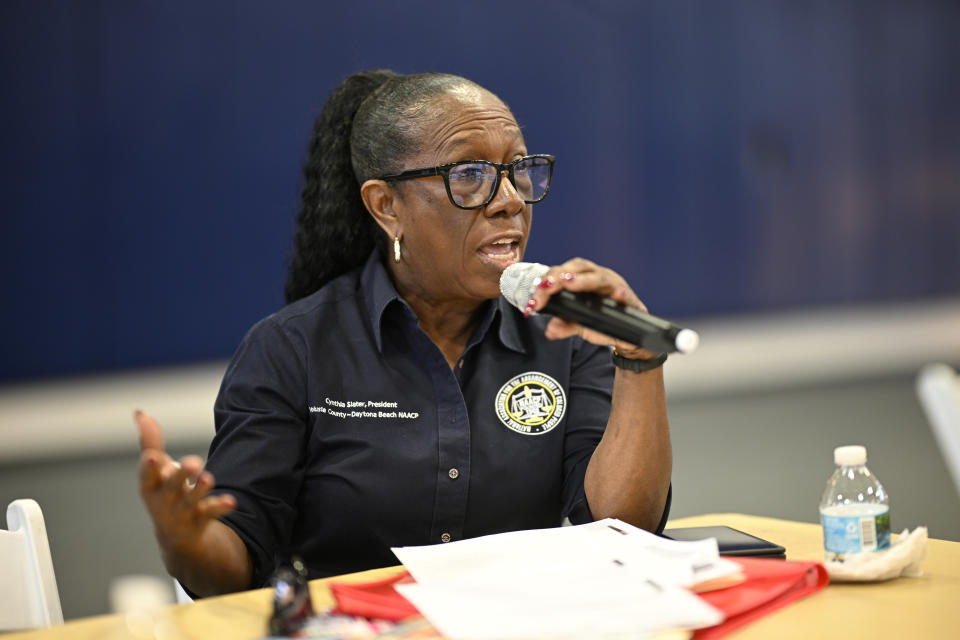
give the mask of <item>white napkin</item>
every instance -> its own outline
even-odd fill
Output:
[[[917,527],[911,532],[905,529],[889,549],[880,552],[849,555],[844,562],[825,562],[824,564],[832,581],[880,581],[892,579],[900,576],[919,577],[923,574],[922,566],[926,559],[928,542],[927,527]]]

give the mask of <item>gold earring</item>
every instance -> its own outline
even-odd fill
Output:
[[[394,251],[394,259],[397,264],[401,261],[401,256],[400,239],[398,235],[395,235],[393,247]]]

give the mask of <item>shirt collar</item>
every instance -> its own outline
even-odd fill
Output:
[[[416,324],[415,315],[410,307],[398,294],[383,262],[382,253],[374,249],[363,268],[361,278],[362,295],[373,329],[376,346],[379,352],[383,353],[382,334],[383,317],[389,307],[395,303],[401,304]],[[479,326],[485,334],[493,324],[493,320],[499,315],[498,337],[505,346],[519,353],[527,353],[519,333],[518,322],[521,316],[504,298],[499,297],[493,305],[488,306],[487,311]],[[482,335],[477,337],[482,340]]]
[[[388,307],[395,302],[405,303],[398,294],[382,261],[382,255],[380,251],[375,249],[371,254],[364,267],[361,276],[361,284],[364,301],[372,325],[377,351],[383,353],[382,336],[382,323],[383,315]]]
[[[519,353],[526,354],[526,349],[520,336],[519,321],[526,321],[520,314],[518,310],[509,303],[506,299],[501,296],[497,301],[497,311],[500,318],[499,331],[499,336],[502,343],[507,347]]]

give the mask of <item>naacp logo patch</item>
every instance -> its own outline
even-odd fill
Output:
[[[566,399],[563,389],[555,379],[541,372],[531,371],[514,377],[501,387],[496,396],[495,407],[498,418],[508,428],[518,433],[529,435],[541,435],[554,429],[563,417],[566,406]]]

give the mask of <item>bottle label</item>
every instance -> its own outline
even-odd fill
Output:
[[[890,530],[889,509],[881,513],[865,515],[835,515],[821,512],[821,520],[823,528],[825,550],[830,553],[843,554],[878,551],[888,548],[890,544]]]

